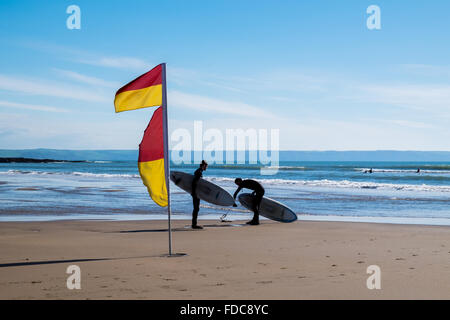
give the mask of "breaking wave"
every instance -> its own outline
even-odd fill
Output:
[[[140,178],[139,174],[120,174],[100,173],[80,172],[74,171],[76,172],[54,172],[38,171],[16,170],[10,170],[6,171],[0,171],[0,174],[17,175],[47,175],[76,176],[87,177],[110,178]]]
[[[423,184],[419,185],[405,184],[378,183],[374,182],[363,182],[344,180],[330,180],[326,179],[316,180],[298,180],[276,179],[258,179],[258,181],[265,185],[284,186],[297,186],[314,187],[337,188],[369,189],[408,191],[445,192],[450,192],[450,186],[430,185]],[[208,180],[220,184],[220,182],[234,183],[234,178],[218,177],[211,177],[206,179]]]

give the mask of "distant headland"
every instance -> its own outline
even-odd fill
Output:
[[[84,162],[86,161],[70,160],[65,160],[45,159],[25,158],[21,157],[13,158],[8,158],[0,157],[0,163],[46,163],[65,162]]]
[[[422,161],[441,162],[450,162],[450,151],[398,151],[394,150],[340,151],[335,151],[331,150],[325,151],[320,151],[280,150],[279,155],[279,161],[405,161],[418,162]],[[138,157],[138,150],[72,150],[50,149],[0,149],[0,157],[15,159],[21,158],[28,159],[35,159],[41,162],[80,161],[137,161]],[[192,153],[191,158],[194,159],[199,158]],[[245,151],[247,157],[249,150]],[[225,151],[223,158],[225,160]]]

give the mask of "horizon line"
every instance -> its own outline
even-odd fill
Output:
[[[335,150],[331,149],[321,150],[303,150],[285,149],[283,150],[278,150],[278,152],[450,152],[450,150],[407,150],[385,149],[374,149],[356,150],[352,149],[344,150]],[[4,148],[0,148],[0,151],[22,151],[43,150],[66,151],[138,151],[138,148],[134,149],[68,149],[46,148],[22,148],[14,149]],[[240,151],[244,151],[248,152],[253,151],[272,151],[270,150],[262,150],[258,149],[254,150],[245,149],[243,150],[219,150],[225,152],[233,151],[235,152]],[[203,152],[206,150],[190,150],[192,152]],[[189,151],[189,150],[178,150],[181,151]],[[174,150],[169,148],[169,150]]]

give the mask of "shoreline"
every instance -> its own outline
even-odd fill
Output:
[[[385,217],[367,216],[361,217],[351,216],[309,215],[298,215],[298,222],[303,222],[307,221],[316,222],[328,222],[359,223],[378,224],[401,225],[426,226],[433,226],[450,227],[450,219],[444,218],[422,218],[417,217],[413,218],[405,217]],[[62,216],[30,215],[22,215],[0,216],[0,223],[29,222],[75,221],[156,221],[167,220],[167,214],[135,214],[137,215],[128,214],[116,215],[72,215]],[[227,220],[232,220],[229,222],[245,222],[251,218],[251,212],[248,217],[244,217],[231,214],[227,215]],[[220,222],[221,214],[214,215],[208,214],[208,216],[199,216],[199,221],[211,221]],[[171,218],[174,221],[186,221],[190,220],[190,215],[172,215]],[[261,221],[272,221],[270,220],[260,216]]]
[[[173,220],[173,253],[187,253],[185,257],[163,258],[168,249],[167,221],[160,220],[128,221],[93,221],[72,220],[39,222],[0,222],[0,299],[450,299],[450,285],[450,239],[447,226],[402,225],[366,223],[301,221],[285,224],[265,220],[258,226],[202,220],[205,230],[195,231],[189,228],[190,220]],[[82,271],[81,290],[68,290],[66,268],[73,264],[78,265]],[[381,290],[370,290],[366,287],[367,269],[371,265],[378,265],[381,270]]]

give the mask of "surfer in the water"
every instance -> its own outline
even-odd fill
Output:
[[[192,193],[193,203],[192,224],[192,228],[195,229],[202,229],[204,228],[198,225],[197,224],[197,219],[199,210],[200,200],[196,195],[196,189],[198,181],[202,178],[202,172],[206,170],[208,165],[206,161],[202,160],[200,167],[196,170],[194,174],[194,178],[192,182]]]
[[[248,189],[253,190],[252,197],[253,195],[253,210],[254,214],[253,219],[247,222],[247,224],[254,225],[259,225],[259,210],[260,204],[264,195],[265,191],[261,184],[254,180],[250,179],[243,180],[240,178],[235,178],[235,184],[239,186],[234,195],[234,199],[236,199],[237,194],[244,188]]]

